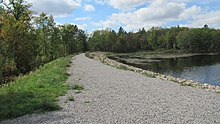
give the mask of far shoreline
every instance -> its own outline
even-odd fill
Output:
[[[126,57],[126,55],[133,56],[137,56],[149,59],[154,58],[171,58],[188,57],[198,55],[215,55],[220,54],[220,52],[188,52],[179,50],[169,51],[163,50],[161,51],[142,51],[138,52],[126,53],[117,53],[109,52],[105,54],[108,56],[114,56],[116,55],[121,56],[125,55]]]

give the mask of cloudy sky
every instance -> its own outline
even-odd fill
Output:
[[[109,28],[117,30],[121,26],[128,31],[136,31],[140,28],[144,27],[147,29],[151,28],[152,26],[169,27],[178,25],[182,26],[197,27],[203,27],[204,24],[208,24],[209,27],[218,28],[220,27],[220,0],[29,0],[27,1],[33,3],[33,10],[38,13],[42,12],[46,12],[48,14],[52,14],[55,18],[56,23],[61,24],[67,23],[76,24],[81,28],[89,32],[98,29]]]

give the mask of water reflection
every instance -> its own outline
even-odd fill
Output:
[[[144,58],[139,58],[135,57],[129,58],[129,56],[119,56],[119,58],[112,58],[115,59],[121,62],[144,69],[149,70],[156,72],[174,76],[175,77],[183,78],[200,82],[205,83],[207,83],[220,86],[220,54],[216,54],[218,55],[197,55],[188,57],[168,58],[154,58],[150,61],[146,59],[143,61]],[[153,60],[158,60],[156,61],[151,61]],[[130,60],[133,59],[133,61]]]

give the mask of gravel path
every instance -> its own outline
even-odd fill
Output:
[[[78,82],[86,88],[81,93],[77,94],[73,91],[69,91],[67,97],[62,97],[60,101],[64,109],[60,111],[52,112],[41,115],[28,115],[12,120],[3,122],[3,124],[39,124],[43,123],[48,124],[58,124],[63,123],[67,124],[80,123],[85,124],[89,123],[94,124],[115,124],[113,123],[131,124],[135,123],[142,124],[175,124],[207,124],[220,123],[220,95],[202,90],[189,87],[181,86],[175,83],[168,81],[164,81],[159,79],[146,77],[140,74],[128,71],[119,70],[115,68],[105,65],[97,61],[87,58],[84,54],[76,55],[75,61],[74,59],[70,70],[71,76],[68,81],[70,83]],[[76,101],[68,101],[68,96],[74,96]]]

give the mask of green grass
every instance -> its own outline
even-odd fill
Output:
[[[84,90],[84,86],[77,84],[76,84],[72,87],[74,91],[75,90],[79,90],[77,91]]]
[[[46,64],[35,71],[25,76],[23,76],[19,78],[14,82],[10,84],[0,87],[0,121],[7,119],[11,119],[17,117],[28,114],[37,113],[41,113],[43,112],[56,110],[60,109],[59,105],[57,104],[58,98],[59,96],[64,95],[68,89],[68,85],[64,82],[67,80],[68,76],[66,72],[66,68],[69,63],[71,56],[67,56],[69,57],[64,57],[51,62]]]
[[[181,83],[180,86],[191,86],[192,87],[194,85],[190,84]]]
[[[125,66],[121,65],[120,66],[115,68],[120,69],[126,71],[133,71],[133,70]]]

